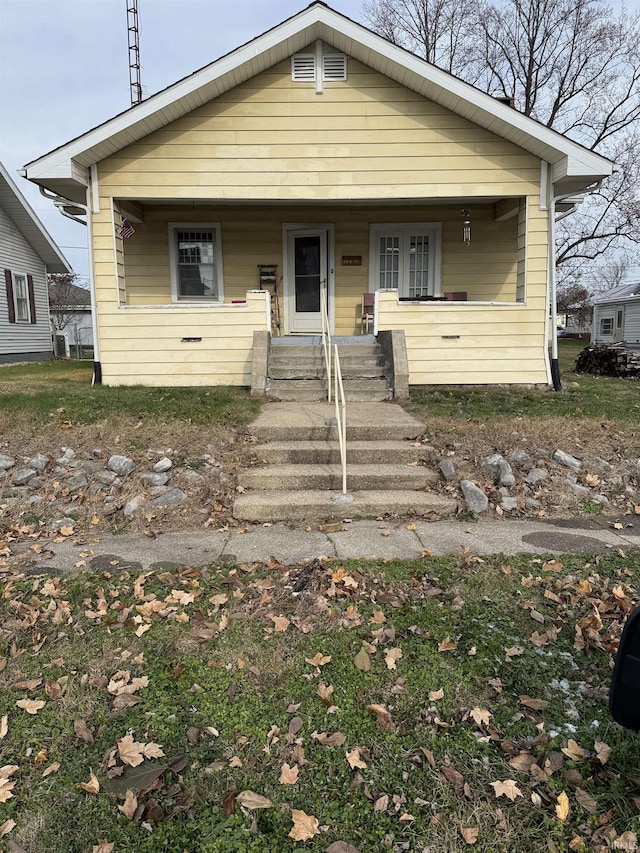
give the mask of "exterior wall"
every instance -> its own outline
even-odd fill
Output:
[[[624,306],[625,310],[623,338],[625,342],[635,344],[640,343],[640,298],[631,300],[621,300],[617,302],[600,304],[594,306],[593,324],[591,338],[593,343],[614,343],[616,335],[615,324],[617,306]],[[600,321],[609,317],[612,321],[612,331],[610,335],[602,335],[600,329]]]
[[[41,259],[1,207],[0,209],[0,357],[0,361],[29,360],[44,360],[52,357],[52,345],[49,321],[49,312],[45,265]],[[7,295],[4,283],[4,269],[33,276],[36,314],[36,323],[8,323]]]
[[[513,144],[405,88],[350,58],[347,81],[326,83],[324,95],[317,95],[313,83],[293,83],[290,74],[290,61],[284,61],[98,164],[101,191],[113,197],[136,199],[302,200],[421,199],[523,196],[539,190],[540,160]]]
[[[372,206],[270,207],[207,206],[187,211],[173,207],[145,207],[144,223],[137,223],[135,236],[124,242],[127,305],[169,304],[171,300],[168,223],[172,221],[221,222],[225,301],[244,298],[246,290],[257,286],[257,264],[277,264],[280,278],[284,271],[282,227],[284,223],[332,223],[335,227],[335,334],[353,334],[360,329],[361,294],[369,289],[369,225],[374,222],[434,221],[443,223],[441,291],[467,291],[469,301],[517,301],[517,277],[518,219],[514,218],[505,222],[495,222],[493,204],[477,204],[472,209],[472,243],[466,247],[462,241],[462,222],[457,206],[376,207]],[[342,255],[362,256],[362,266],[342,266]],[[281,307],[283,303],[283,286],[279,283]]]
[[[91,311],[86,309],[85,311],[76,311],[71,314],[64,314],[70,318],[69,321],[61,331],[57,331],[57,334],[65,334],[71,347],[77,343],[83,346],[93,346],[93,335]]]
[[[414,384],[438,384],[547,383],[546,341],[544,335],[546,313],[547,213],[540,210],[536,198],[531,200],[528,211],[528,238],[526,248],[526,300],[523,304],[506,306],[435,303],[417,304],[398,303],[396,291],[380,291],[378,297],[376,330],[404,329],[409,363],[409,383]]]

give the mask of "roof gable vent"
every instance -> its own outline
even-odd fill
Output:
[[[334,54],[324,54],[322,58],[323,81],[345,81],[347,78],[347,58],[345,54],[339,53]]]
[[[316,80],[315,65],[315,56],[312,52],[307,54],[296,54],[291,57],[292,80],[298,82],[313,82]]]

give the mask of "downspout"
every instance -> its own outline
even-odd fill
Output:
[[[102,385],[102,370],[100,358],[100,349],[98,333],[97,308],[96,300],[93,255],[93,237],[90,199],[91,187],[87,187],[87,204],[76,202],[55,194],[49,194],[44,187],[40,186],[40,193],[46,198],[51,201],[61,214],[70,219],[87,227],[89,278],[89,285],[91,305],[94,359],[92,385]],[[68,212],[64,207],[77,207],[85,211],[86,222],[77,216]]]

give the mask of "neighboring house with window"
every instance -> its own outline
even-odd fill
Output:
[[[624,343],[627,347],[635,348],[640,347],[640,280],[620,286],[602,296],[594,301],[594,309],[592,333],[591,338],[592,343]]]
[[[402,49],[318,1],[257,38],[25,167],[24,176],[72,203],[89,204],[98,328],[96,355],[105,384],[183,385],[251,382],[254,334],[315,335],[321,330],[321,291],[326,288],[329,325],[334,336],[359,334],[365,293],[374,293],[374,334],[395,330],[406,347],[410,383],[549,383],[549,307],[554,297],[549,237],[556,212],[610,174],[614,164],[492,97]],[[272,325],[272,300],[278,298],[278,322]]]
[[[49,359],[53,356],[47,289],[47,273],[71,272],[70,266],[32,209],[17,188],[4,167],[0,163],[0,268],[4,271],[0,288],[0,364],[23,361],[37,361]]]
[[[93,347],[93,335],[90,293],[88,289],[65,280],[65,276],[49,281],[49,304],[52,330],[56,338],[56,355],[61,356],[76,355],[80,352]]]

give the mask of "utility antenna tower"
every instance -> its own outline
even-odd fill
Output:
[[[140,60],[139,29],[138,0],[126,0],[127,10],[128,46],[130,88],[131,105],[134,106],[142,101],[142,94]]]

